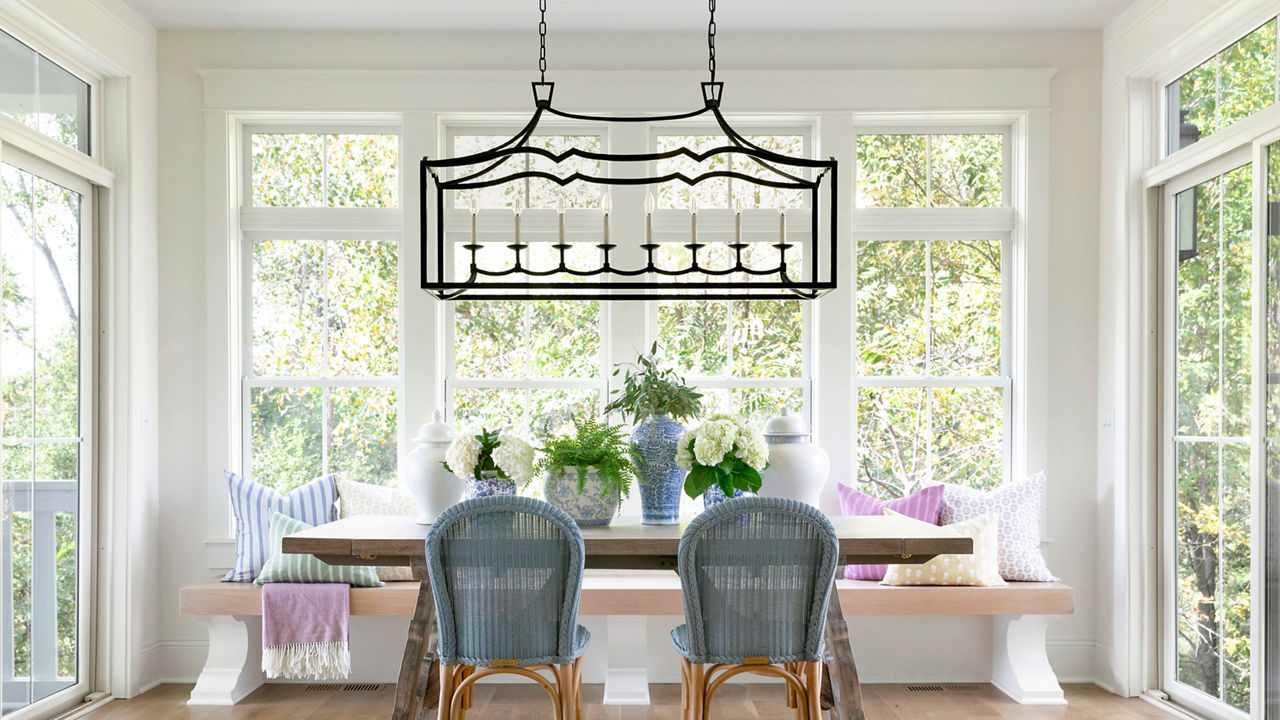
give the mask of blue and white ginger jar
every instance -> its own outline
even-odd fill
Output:
[[[484,471],[466,479],[464,487],[464,499],[468,500],[483,497],[517,495],[517,489],[515,481],[509,478],[499,478],[497,471]]]
[[[704,509],[709,509],[715,505],[725,502],[728,498],[720,488],[718,484],[712,484],[702,495]],[[735,489],[733,497],[756,496],[756,493],[753,493]]]
[[[684,427],[667,414],[645,418],[633,431],[630,439],[640,486],[643,524],[669,525],[678,523],[682,489],[687,473],[678,466],[675,461],[678,441],[685,431]]]

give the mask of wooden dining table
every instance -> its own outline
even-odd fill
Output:
[[[396,692],[392,720],[416,720],[414,716],[427,714],[438,702],[437,628],[425,554],[425,540],[431,526],[415,523],[411,517],[357,516],[322,525],[283,538],[284,553],[311,554],[332,565],[408,566],[420,587],[409,627]],[[888,516],[830,518],[839,539],[840,564],[919,564],[941,554],[972,554],[972,538],[921,536],[912,532],[912,523]],[[676,570],[678,546],[685,525],[643,525],[638,518],[618,518],[608,527],[582,528],[587,569],[638,570]],[[861,692],[846,623],[834,587],[826,618],[823,705],[836,720],[862,720],[864,716]]]

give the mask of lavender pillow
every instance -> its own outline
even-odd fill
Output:
[[[940,517],[942,525],[963,522],[995,511],[999,516],[998,549],[1000,574],[1007,581],[1056,582],[1057,578],[1048,569],[1040,548],[1040,521],[1042,501],[1045,491],[1047,473],[1042,471],[1021,481],[1009,483],[986,492],[955,485],[946,485]]]
[[[925,488],[905,497],[887,501],[876,498],[848,487],[843,484],[837,486],[843,516],[880,516],[887,509],[930,524],[938,525],[943,497],[944,485],[937,485]],[[884,580],[888,565],[852,565],[845,565],[844,578],[854,580]]]

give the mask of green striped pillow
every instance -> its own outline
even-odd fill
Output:
[[[269,556],[254,582],[258,586],[268,583],[343,583],[359,587],[380,587],[384,584],[377,576],[375,568],[370,566],[352,566],[330,565],[309,554],[289,554],[281,552],[282,539],[286,536],[311,528],[309,524],[272,510],[269,521]]]

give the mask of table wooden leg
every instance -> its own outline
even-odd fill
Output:
[[[392,720],[416,720],[421,712],[422,717],[438,703],[439,681],[435,652],[438,641],[434,607],[425,558],[411,558],[411,567],[414,579],[421,583],[414,612],[409,624],[400,674],[398,678]]]
[[[862,694],[849,638],[848,628],[841,609],[837,587],[833,587],[826,617],[825,636],[825,671],[823,675],[821,703],[823,709],[830,709],[832,720],[864,720]]]

